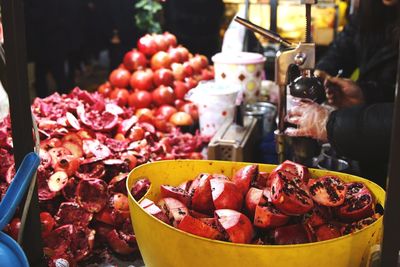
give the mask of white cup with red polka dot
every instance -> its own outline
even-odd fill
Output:
[[[240,85],[243,91],[244,102],[247,104],[257,102],[258,96],[260,95],[261,83],[264,77],[264,64],[266,59],[262,54],[249,52],[221,52],[213,56],[212,60],[214,64],[215,80],[218,83],[227,83]]]
[[[221,84],[214,81],[207,81],[203,82],[200,82],[196,88],[190,90],[185,97],[188,100],[192,101],[198,107],[200,132],[204,137],[212,137],[226,120],[232,121],[234,116],[235,106],[236,99],[241,87],[237,85]]]

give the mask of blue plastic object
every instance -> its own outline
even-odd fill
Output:
[[[9,222],[14,214],[16,209],[24,195],[38,166],[39,166],[40,160],[39,156],[36,153],[32,152],[25,156],[18,170],[3,199],[0,204],[0,229],[2,230]],[[0,266],[30,267],[28,261],[22,249],[17,242],[3,232],[0,232]]]

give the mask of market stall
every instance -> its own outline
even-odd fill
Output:
[[[306,267],[311,256],[327,265],[331,260],[327,255],[335,254],[342,267],[374,263],[371,245],[379,244],[383,224],[382,266],[395,266],[399,250],[394,232],[399,219],[396,215],[396,177],[400,172],[395,163],[398,158],[398,107],[394,119],[391,160],[386,198],[382,188],[366,180],[349,174],[310,169],[320,164],[318,154],[307,154],[307,158],[294,158],[302,164],[282,161],[294,155],[286,154],[289,147],[298,153],[297,148],[282,139],[285,128],[283,121],[286,110],[286,85],[291,82],[294,96],[302,80],[285,77],[314,68],[315,48],[310,42],[310,28],[306,32],[307,42],[296,45],[279,35],[260,29],[242,20],[249,28],[278,41],[289,49],[278,55],[274,89],[268,88],[262,76],[265,56],[255,53],[221,53],[214,56],[211,63],[205,56],[192,53],[182,46],[171,33],[147,34],[141,37],[136,47],[126,53],[119,67],[111,72],[107,81],[91,93],[76,87],[63,96],[56,93],[43,99],[36,98],[31,106],[28,97],[22,1],[3,0],[1,8],[4,23],[7,76],[5,87],[10,98],[10,115],[0,123],[1,141],[1,195],[6,192],[24,155],[32,151],[37,143],[36,152],[42,159],[26,197],[24,205],[4,231],[19,241],[32,266],[52,266],[141,265],[141,255],[147,266],[186,266],[190,265],[213,266],[231,261],[232,266],[244,266],[248,254],[257,266],[267,261],[282,266],[291,262]],[[255,151],[272,133],[274,129],[278,130],[276,140],[279,148],[275,151],[275,141],[269,142],[271,155],[266,161]],[[266,101],[274,92],[280,103]],[[315,92],[309,95],[303,91],[306,97],[318,102]],[[233,162],[209,161],[205,158],[216,160],[229,159]],[[278,158],[280,165],[266,165],[260,163],[275,163]],[[219,256],[222,250],[225,256],[231,255],[230,260]],[[290,62],[300,66],[297,70],[292,68]],[[160,234],[167,238],[160,243]],[[37,137],[32,139],[32,127]],[[202,263],[192,260],[203,258]],[[249,159],[252,163],[239,163]],[[295,256],[293,250],[302,252]],[[315,248],[322,252],[315,255]]]

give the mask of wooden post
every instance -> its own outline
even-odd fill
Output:
[[[25,31],[24,6],[23,0],[2,0],[1,5],[2,19],[4,27],[4,44],[6,67],[6,82],[4,86],[9,96],[10,112],[12,131],[15,165],[16,170],[26,154],[32,151],[34,146],[32,128],[31,106],[28,86]],[[26,221],[21,223],[21,244],[26,254],[31,266],[43,266],[43,252],[41,236],[41,228],[39,216],[39,209],[37,189],[36,183],[32,183],[29,191],[33,191],[32,198],[26,198],[28,210]]]
[[[397,85],[394,109],[393,120],[390,155],[386,193],[386,197],[384,217],[383,223],[384,227],[382,247],[381,262],[381,267],[392,266],[398,266],[399,252],[400,247],[399,236],[400,214],[399,210],[400,196],[399,192],[400,188],[400,108],[400,97],[399,93],[400,81],[400,57],[399,60],[397,78]]]

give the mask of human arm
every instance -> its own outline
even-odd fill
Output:
[[[298,126],[296,129],[292,128],[288,128],[286,132],[289,136],[307,136],[324,142],[328,141],[339,155],[348,157],[354,160],[364,160],[380,162],[386,162],[388,159],[390,144],[391,129],[393,114],[393,103],[382,103],[370,105],[360,105],[331,111],[325,107],[314,103],[306,103],[295,107],[289,111],[287,121]]]
[[[391,130],[393,115],[393,103],[379,103],[379,104],[356,106],[349,108],[336,110],[330,114],[326,127],[328,139],[331,144],[338,154],[348,157],[355,160],[364,160],[382,162],[387,162],[389,154],[391,135]]]

